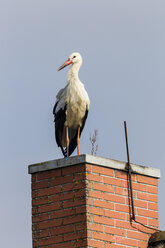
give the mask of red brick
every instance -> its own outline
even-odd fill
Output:
[[[75,173],[84,172],[85,170],[85,164],[80,165],[82,164],[78,165],[76,165],[65,167],[62,168],[62,173],[63,177],[65,175],[70,175],[71,173],[71,175]]]
[[[142,191],[143,192],[147,192],[147,186],[148,185],[139,183],[135,182],[132,182],[132,186],[133,190]]]
[[[115,240],[114,236],[112,235],[106,234],[99,232],[93,232],[93,235],[94,239],[99,240],[107,241],[110,242],[114,242]]]
[[[48,180],[44,180],[46,181],[34,182],[33,182],[32,187],[33,191],[35,189],[45,188],[48,187],[49,184],[47,183],[49,183]]]
[[[114,209],[114,203],[113,202],[109,202],[102,200],[93,200],[93,206],[94,206],[110,209]]]
[[[158,202],[158,195],[150,194],[141,192],[137,192],[137,195],[138,199],[142,199],[147,201]]]
[[[75,225],[75,229],[76,231],[85,230],[87,229],[87,225],[86,222],[82,222],[84,223],[78,223]]]
[[[91,197],[99,199],[103,199],[103,192],[98,191],[94,190],[90,190],[88,193],[88,196]]]
[[[147,201],[140,200],[136,199],[134,199],[134,206],[136,207],[147,208]]]
[[[75,241],[71,242],[70,240],[69,242],[65,242],[60,244],[53,244],[53,246],[45,247],[43,248],[50,248],[48,247],[55,248],[69,248],[67,247],[71,248],[75,248]]]
[[[98,224],[89,222],[87,224],[87,228],[90,230],[101,232],[103,232],[104,228],[103,230],[103,225],[102,224]]]
[[[107,184],[118,186],[123,187],[127,186],[126,185],[126,181],[124,180],[113,178],[108,177],[104,177],[104,183]]]
[[[114,235],[121,236],[125,237],[126,235],[126,230],[114,227],[105,226],[105,233],[113,234]]]
[[[60,185],[62,184],[71,183],[73,182],[73,175],[68,175],[70,176],[63,176],[53,179],[50,180],[50,186],[53,186],[61,184]]]
[[[76,214],[83,213],[85,213],[87,211],[87,207],[85,206],[79,206],[75,208]]]
[[[148,242],[143,241],[139,241],[138,244],[138,248],[146,248],[148,246]]]
[[[86,199],[84,198],[76,198],[78,199],[68,200],[64,202],[63,203],[63,208],[67,208],[76,206],[81,205],[85,205],[86,201]]]
[[[154,218],[158,218],[158,213],[159,212],[150,210],[142,209],[138,209],[138,215],[143,216]]]
[[[40,188],[37,192],[37,196],[39,197],[43,196],[47,196],[61,192],[61,185],[57,185],[59,186],[52,187],[41,189]]]
[[[53,229],[51,229],[51,234],[52,236],[61,234],[73,232],[75,228],[74,229],[74,225],[66,225],[68,226],[63,226],[57,227]]]
[[[91,239],[93,236],[93,231],[89,230],[87,230],[87,234],[89,239]]]
[[[74,178],[76,181],[85,180],[86,176],[86,173],[85,172],[81,172],[81,173],[76,174],[75,173]]]
[[[32,205],[34,206],[39,205],[47,204],[49,200],[48,197],[44,197],[42,198],[33,199],[32,201]]]
[[[62,236],[54,236],[56,237],[51,237],[44,239],[39,239],[39,246],[43,246],[51,244],[55,244],[61,242],[62,242]]]
[[[122,212],[129,213],[129,207],[130,206],[121,204],[117,203],[119,204],[115,204],[115,210],[118,211]]]
[[[109,210],[104,210],[104,216],[111,217],[109,218],[120,219],[125,220],[126,218],[126,217],[125,213],[115,211]]]
[[[32,229],[34,232],[38,231],[38,227],[37,223],[33,223],[32,225]]]
[[[148,239],[148,235],[143,233],[139,233],[138,231],[131,231],[127,230],[127,237],[130,238],[141,240],[147,241]]]
[[[155,230],[151,229],[146,226],[145,226],[138,224],[138,231],[142,233],[145,233],[150,234],[155,232]]]
[[[128,189],[126,188],[119,187],[115,187],[115,194],[117,195],[118,194],[119,195],[128,196]]]
[[[140,216],[136,215],[135,217],[136,221],[137,221],[142,224],[145,225],[149,224],[148,223],[148,218],[143,216]],[[127,220],[129,221],[130,220],[130,216],[128,216]]]
[[[39,247],[38,246],[38,242],[35,240],[33,240],[33,248]]]
[[[114,194],[104,193],[104,199],[112,202],[125,203],[125,197],[123,196],[118,196]]]
[[[37,190],[32,190],[32,199],[37,197]]]
[[[61,203],[59,202],[56,203],[47,205],[39,206],[38,209],[38,213],[47,212],[59,209],[61,208]]]
[[[93,200],[93,205],[96,206],[108,209],[114,209],[114,203],[105,201],[103,200]]]
[[[103,248],[105,243],[104,241],[101,241],[88,239],[88,246],[94,248]]]
[[[36,216],[32,216],[33,223],[36,222],[45,221],[43,220],[48,220],[49,218],[49,214],[47,213],[43,213],[45,214],[40,214]]]
[[[128,205],[131,205],[131,198],[129,194],[129,197],[126,197],[126,203],[124,204]],[[134,200],[137,199],[137,192],[135,191],[133,191],[133,198]]]
[[[74,191],[76,199],[78,197],[86,196],[86,189],[82,189]]]
[[[63,225],[72,224],[72,223],[76,223],[84,221],[86,221],[86,216],[83,214],[79,214],[81,215],[71,216],[72,217],[69,216],[64,218],[63,221]]]
[[[103,182],[103,176],[99,176],[101,175],[87,173],[87,179],[91,181],[102,182]]]
[[[90,205],[88,206],[92,205],[93,207],[93,201],[94,203],[95,199],[88,197],[86,199],[86,205]]]
[[[86,181],[86,185],[85,185],[87,189],[93,189],[93,185],[92,187],[93,183],[92,181]]]
[[[74,248],[78,247],[103,248],[145,247],[144,243],[147,247],[147,241],[149,237],[148,233],[153,233],[154,231],[142,225],[148,225],[154,228],[158,227],[158,195],[157,179],[139,175],[133,174],[132,179],[136,219],[141,225],[134,222],[130,223],[130,214],[129,212],[131,208],[128,196],[128,186],[127,173],[122,171],[95,165],[78,165],[70,166],[60,169],[36,173],[32,178],[33,191],[32,192],[33,200],[32,205],[33,219],[32,231],[33,229],[33,240],[35,239],[34,247],[53,248]]]
[[[158,228],[159,224],[159,223],[158,219],[150,219],[149,217],[148,221],[148,225],[154,227]]]
[[[109,225],[113,226],[114,224],[114,219],[105,217],[98,216],[94,215],[93,218],[93,222],[101,224]]]
[[[139,175],[137,175],[137,182],[146,184],[158,186],[158,179],[145,176]]]
[[[127,245],[133,247],[137,247],[138,243],[138,241],[136,240],[130,239],[123,237],[116,237],[116,242],[119,244]]]
[[[43,231],[35,232],[34,231],[33,238],[33,239],[37,239],[46,237],[50,236],[50,234],[49,230],[41,230]]]
[[[77,232],[73,233],[73,232],[68,234],[64,234],[64,241],[75,240],[82,238],[88,237],[87,236],[87,232],[85,231],[81,232]]]
[[[115,170],[115,177],[118,178],[126,180],[128,179],[128,174],[129,173],[125,172],[119,170]],[[133,179],[133,174],[132,176],[132,181]]]
[[[51,202],[64,201],[62,200],[74,199],[74,191],[70,191],[72,192],[67,192],[63,193],[65,192],[58,194],[54,195],[49,197],[49,201]]]
[[[92,170],[92,168],[93,166],[89,164],[86,164],[85,167],[86,170],[84,171],[91,172]]]
[[[79,247],[87,247],[87,238],[85,237],[86,238],[81,238],[76,240],[76,245],[74,246]]]
[[[38,206],[34,207],[32,207],[32,215],[33,215],[37,214],[38,208]]]
[[[116,227],[127,229],[133,230],[131,229],[135,230],[136,227],[137,229],[137,224],[133,223],[131,225],[130,221],[128,221],[116,220]]]
[[[34,182],[36,182],[36,173],[34,174],[32,174],[31,180],[32,184]]]
[[[60,226],[62,223],[62,219],[55,219],[57,220],[52,220],[41,222],[38,223],[38,228],[41,229],[46,229],[52,227]]]
[[[109,176],[114,177],[114,169],[104,167],[98,166],[94,166],[93,164],[93,173],[97,173],[102,175],[106,175]]]
[[[132,211],[131,202],[129,206],[128,204],[129,210],[129,214],[133,212]],[[137,214],[137,209],[138,208],[134,207],[134,212],[136,216]]]
[[[152,193],[157,195],[158,193],[158,187],[156,186],[152,186],[148,185],[148,193]]]
[[[50,178],[53,178],[61,176],[61,169],[54,169],[56,170],[51,170],[38,173],[37,176],[37,180],[42,180]]]
[[[74,183],[70,183],[62,185],[62,190],[63,192],[67,191],[71,191],[80,189],[85,188],[86,184],[85,186],[85,182],[86,181],[82,182],[81,181],[77,183],[76,180]]]
[[[101,215],[102,216],[104,212],[103,209],[104,208],[101,208],[89,206],[87,211],[91,212],[90,213],[90,214]]]
[[[114,186],[110,185],[106,185],[102,183],[103,184],[99,183],[95,183],[97,182],[93,183],[93,189],[95,190],[99,190],[103,192],[115,193],[114,192]]]
[[[105,248],[124,248],[126,247],[119,244],[115,244],[111,243],[113,244],[109,243],[106,243],[105,246]]]
[[[148,207],[149,209],[158,211],[158,204],[157,203],[149,202],[148,203]]]
[[[66,216],[70,216],[75,214],[75,209],[63,209],[61,210],[57,210],[50,213],[51,219],[65,217]]]

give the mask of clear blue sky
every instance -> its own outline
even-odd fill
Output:
[[[66,83],[67,68],[57,73],[57,69],[72,52],[81,52],[83,59],[83,65],[80,71],[80,79],[85,85],[91,100],[91,106],[88,119],[81,140],[80,153],[90,153],[91,147],[88,136],[96,129],[98,130],[98,155],[119,160],[126,161],[123,121],[127,119],[131,162],[161,169],[161,177],[159,187],[159,204],[160,228],[165,230],[164,199],[165,177],[165,73],[164,66],[165,62],[165,0],[156,1],[150,0],[106,0],[98,1],[92,0],[88,1],[66,0],[59,1],[55,0],[31,0],[27,1],[17,0],[13,1],[7,0],[1,0],[0,5],[0,105],[0,151],[1,155],[0,192],[1,197],[0,212],[0,219],[1,247],[26,248],[31,247],[31,209],[30,176],[27,172],[27,165],[30,164],[62,157],[61,150],[57,148],[54,138],[54,127],[52,111],[56,94]]]

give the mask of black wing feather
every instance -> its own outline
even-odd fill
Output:
[[[62,137],[64,129],[64,124],[66,120],[66,111],[67,105],[65,105],[64,109],[60,109],[56,114],[55,111],[58,103],[57,101],[53,109],[54,118],[55,126],[55,136],[57,144],[61,149],[62,153],[63,153],[64,157],[67,157],[67,147],[63,148],[61,143],[62,139]],[[70,142],[69,147],[69,156],[73,153],[77,145],[77,140],[78,130],[77,130],[74,137],[73,138]],[[80,128],[80,137],[85,124],[88,114],[88,110],[86,109],[85,115],[83,119],[82,126]]]
[[[63,148],[61,143],[62,139],[63,132],[64,126],[64,124],[66,120],[66,111],[67,105],[65,105],[64,109],[61,108],[56,114],[55,111],[58,103],[57,101],[53,109],[54,118],[55,126],[55,136],[57,144],[61,149],[64,156],[66,157],[67,155]]]

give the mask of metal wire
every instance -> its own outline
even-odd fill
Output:
[[[127,165],[128,171],[129,187],[131,199],[131,209],[132,215],[130,219],[132,222],[132,220],[136,223],[141,225],[149,229],[157,231],[161,231],[159,229],[153,228],[146,225],[136,220],[135,217],[134,203],[133,194],[132,182],[131,171],[132,169],[131,168],[129,154],[128,140],[127,131],[127,125],[125,120],[124,122],[125,136],[126,142],[127,158]]]
[[[124,122],[125,134],[126,142],[127,158],[128,171],[129,183],[130,191],[131,199],[132,213],[131,220],[134,220],[135,222],[135,217],[134,204],[133,193],[132,184],[131,169],[129,154],[128,140],[127,133],[127,125],[125,120]]]

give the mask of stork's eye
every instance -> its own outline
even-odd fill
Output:
[[[73,58],[76,58],[76,56],[73,56]]]

